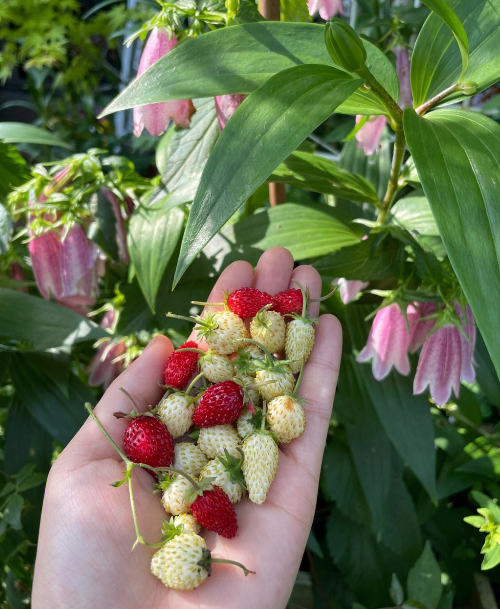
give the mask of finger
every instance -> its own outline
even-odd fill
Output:
[[[287,249],[280,247],[274,247],[263,253],[258,262],[255,273],[253,287],[273,295],[278,293],[287,289],[289,284],[294,262],[291,254]]]
[[[94,412],[115,442],[121,447],[124,431],[128,423],[126,419],[116,419],[112,414],[117,411],[130,412],[134,407],[130,400],[120,389],[122,387],[131,395],[136,404],[136,409],[143,413],[151,406],[155,406],[165,391],[157,383],[162,380],[163,370],[173,347],[169,339],[160,335],[152,340],[137,360],[132,363],[120,376],[115,379],[95,408]],[[77,434],[70,444],[72,452],[79,453],[81,448],[81,458],[87,462],[92,460],[118,456],[95,422],[89,418]]]
[[[339,322],[333,315],[322,315],[316,327],[316,332],[314,348],[304,369],[298,393],[307,401],[304,407],[306,415],[306,428],[303,435],[282,448],[284,453],[296,460],[312,475],[312,479],[318,478],[331,415],[332,408],[338,377],[342,347],[342,330]]]
[[[298,267],[293,271],[289,285],[289,288],[298,289],[297,281],[304,289],[309,288],[309,291],[311,299],[318,299],[321,295],[321,291],[322,283],[321,278],[318,272],[314,267],[308,265],[304,265]],[[319,303],[311,302],[309,308],[309,312],[312,317],[317,317],[319,310]]]

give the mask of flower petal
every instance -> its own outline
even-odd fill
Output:
[[[221,130],[224,128],[231,117],[247,96],[248,95],[223,95],[221,96],[215,96],[215,103],[217,116]]]
[[[363,150],[365,155],[369,156],[378,151],[380,147],[380,142],[387,120],[385,116],[372,116],[361,128],[356,134],[355,137],[358,143],[358,148]],[[363,117],[357,114],[356,119],[356,123],[359,123]]]

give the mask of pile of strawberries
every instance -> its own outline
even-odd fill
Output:
[[[167,587],[185,590],[197,588],[210,574],[210,562],[222,562],[211,558],[204,540],[199,534],[201,527],[230,539],[237,535],[238,525],[234,504],[242,500],[248,491],[249,500],[259,505],[264,502],[277,471],[279,456],[278,444],[289,442],[304,432],[306,420],[302,399],[296,396],[301,373],[314,345],[315,321],[308,314],[308,293],[301,289],[290,289],[273,297],[254,288],[241,288],[226,296],[223,310],[208,309],[203,317],[184,318],[196,323],[197,338],[207,350],[202,349],[195,341],[187,341],[169,356],[164,372],[165,395],[154,409],[143,415],[115,413],[130,418],[124,437],[124,451],[129,461],[147,468],[156,478],[156,490],[161,493],[161,503],[171,517],[169,522],[164,521],[163,543],[152,559],[151,570]]]

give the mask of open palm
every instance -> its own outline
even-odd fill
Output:
[[[305,368],[299,393],[306,399],[307,426],[303,436],[281,447],[278,471],[265,503],[259,507],[246,500],[236,506],[239,528],[236,538],[228,540],[211,533],[203,533],[213,557],[233,559],[257,572],[245,578],[240,569],[229,565],[214,565],[212,577],[196,590],[185,592],[170,590],[149,573],[149,563],[154,550],[141,545],[130,553],[135,537],[127,486],[112,488],[110,483],[123,478],[124,465],[93,421],[89,419],[55,462],[48,479],[41,522],[32,601],[33,609],[97,608],[136,609],[200,608],[281,609],[287,603],[304,550],[314,514],[320,469],[337,378],[341,347],[341,328],[334,316],[322,315],[317,326],[314,350]],[[112,412],[131,409],[120,387],[124,387],[144,410],[158,402],[162,392],[157,383],[173,347],[167,338],[158,335],[144,352],[110,387],[94,411],[120,446],[126,422],[114,418]],[[209,298],[209,302],[221,302],[224,290],[231,292],[238,287],[253,286],[272,294],[295,286],[294,280],[309,288],[312,298],[319,298],[322,280],[313,268],[304,265],[293,270],[293,259],[286,249],[274,248],[263,254],[254,273],[251,265],[242,261],[233,263],[222,273]],[[134,494],[142,536],[150,542],[159,542],[161,519],[166,517],[158,496],[152,494],[152,476],[136,467],[133,472]],[[312,303],[310,309],[312,316],[318,314],[318,304]]]

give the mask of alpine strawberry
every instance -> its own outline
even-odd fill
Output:
[[[273,303],[273,299],[270,295],[255,288],[246,287],[240,288],[231,293],[227,299],[227,305],[230,310],[241,318],[243,319],[253,317],[264,307]]]
[[[284,364],[266,369],[258,370],[256,374],[256,381],[259,386],[258,389],[260,394],[264,400],[269,401],[280,395],[292,392],[295,384],[295,378],[288,365]]]
[[[277,294],[273,297],[273,310],[278,312],[283,316],[291,314],[296,314],[301,315],[303,310],[303,299],[301,290],[292,288]]]
[[[234,457],[226,452],[225,457],[220,456],[208,462],[201,471],[199,477],[200,481],[204,479],[211,479],[212,483],[222,489],[227,495],[233,504],[239,502],[243,497],[245,490],[245,484],[241,468],[243,459]]]
[[[173,393],[169,395],[166,394],[155,409],[155,413],[166,426],[174,438],[178,438],[186,433],[192,425],[192,419],[195,408],[195,399],[189,395],[196,382],[201,376],[201,374],[192,380],[186,391]]]
[[[242,447],[244,458],[242,469],[249,494],[249,498],[253,503],[262,504],[265,500],[277,470],[279,457],[279,450],[277,445],[270,432],[263,430],[256,430],[244,440]]]
[[[315,335],[314,325],[317,321],[311,318],[307,313],[308,301],[308,293],[301,287],[300,291],[303,299],[303,315],[291,314],[293,318],[287,326],[285,345],[285,351],[286,357],[290,362],[290,368],[293,373],[298,373],[311,354],[314,345]]]
[[[232,425],[218,425],[213,427],[203,428],[200,430],[197,442],[199,447],[210,460],[220,455],[224,455],[224,448],[232,455],[236,457],[239,456],[240,437]]]
[[[159,419],[154,416],[146,415],[132,418],[125,431],[123,442],[126,456],[132,461],[136,463],[143,463],[155,468],[162,467],[167,467],[172,465],[174,454],[174,448],[173,439],[167,428]]]
[[[262,425],[262,409],[258,408],[255,408],[255,414],[251,412],[248,408],[245,408],[237,420],[237,429],[239,436],[243,439],[252,432],[256,429],[260,429]]]
[[[282,395],[271,400],[267,406],[267,419],[270,431],[274,434],[280,443],[287,443],[300,436],[304,432],[306,425],[306,419],[304,409],[300,400],[294,396],[286,395]]]
[[[253,339],[264,347],[271,353],[276,353],[284,349],[285,341],[285,322],[283,317],[276,311],[270,311],[265,308],[260,310],[252,320],[250,324],[250,332]]]
[[[181,442],[176,444],[174,450],[174,468],[181,470],[192,476],[198,476],[203,467],[207,464],[207,459],[202,450],[195,444],[191,442]]]
[[[203,490],[191,504],[191,512],[195,519],[205,528],[229,539],[233,538],[236,534],[238,527],[236,513],[232,504],[226,493],[219,486],[213,486],[212,490]]]
[[[167,513],[177,515],[188,512],[190,508],[190,501],[187,494],[192,490],[192,485],[187,479],[180,475],[176,474],[166,474],[158,485],[158,489],[163,492],[161,502]]]
[[[200,565],[201,561],[209,555],[204,538],[194,533],[188,532],[176,536],[169,541],[154,554],[151,563],[151,573],[160,579],[164,585],[170,588],[182,590],[193,590],[207,579],[210,573],[208,569]]]
[[[200,356],[196,351],[178,351],[181,349],[195,349],[199,346],[193,341],[187,341],[176,350],[172,352],[167,361],[164,371],[164,384],[179,390],[184,389],[189,383],[192,377],[197,372],[197,362]]]
[[[242,411],[244,405],[243,400],[243,390],[241,386],[233,381],[225,381],[210,386],[203,394],[200,400],[197,408],[193,415],[193,424],[199,427],[211,427],[217,425],[225,425],[234,422]]]

